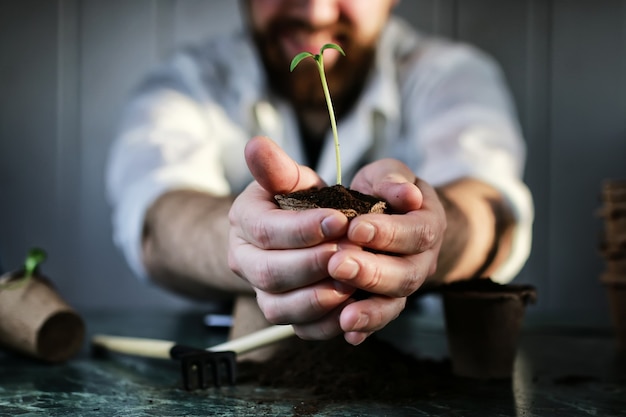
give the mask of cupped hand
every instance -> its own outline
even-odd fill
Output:
[[[365,299],[347,303],[340,313],[340,325],[348,343],[358,344],[375,331],[379,330],[397,317],[406,305],[406,298],[418,289],[436,269],[437,260],[446,227],[446,214],[433,187],[416,177],[406,165],[397,160],[383,159],[365,166],[356,175],[350,187],[361,192],[384,198],[392,209],[392,214],[369,214],[358,216],[351,221],[346,238],[341,241],[336,252],[331,254],[328,267],[331,277],[350,286],[365,290],[371,294]]]
[[[342,308],[348,301],[355,288],[330,278],[328,272],[328,260],[338,251],[338,240],[346,235],[348,224],[346,217],[338,211],[330,209],[314,209],[302,211],[281,210],[274,201],[274,195],[298,190],[324,186],[323,182],[313,170],[298,164],[286,155],[278,145],[264,137],[255,137],[246,146],[245,155],[248,166],[255,180],[235,200],[229,213],[230,228],[229,251],[229,264],[232,270],[248,282],[256,292],[257,301],[267,320],[275,324],[293,324],[297,334],[305,339],[326,339],[341,333],[338,317]]]

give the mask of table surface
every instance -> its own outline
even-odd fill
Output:
[[[392,401],[381,399],[321,399],[307,390],[272,388],[250,381],[236,385],[189,392],[180,388],[179,364],[169,360],[158,360],[116,355],[103,358],[91,357],[87,341],[92,334],[101,333],[169,339],[196,346],[210,346],[224,340],[226,332],[204,327],[201,312],[83,312],[88,331],[85,347],[78,356],[62,364],[46,364],[8,352],[0,352],[0,416],[28,416],[35,415],[58,416],[228,416],[429,416],[433,415],[468,416],[626,416],[626,354],[618,350],[610,328],[579,328],[524,323],[512,380],[503,381],[478,381],[450,376],[442,386],[441,374],[437,376],[437,391],[432,394]],[[441,322],[406,313],[380,334],[381,339],[394,341],[404,352],[412,352],[417,359],[445,363],[448,354],[445,330]],[[428,381],[429,375],[420,375],[420,381]]]

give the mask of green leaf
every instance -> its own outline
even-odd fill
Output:
[[[41,263],[45,260],[47,256],[45,251],[39,248],[32,248],[29,252],[26,258],[24,265],[25,271],[25,275],[28,277],[32,276],[36,269],[39,265]]]
[[[38,266],[45,260],[47,256],[44,250],[37,248],[32,248],[28,253],[24,265],[24,272],[22,276],[11,278],[4,282],[0,283],[0,290],[15,290],[24,287],[32,278]]]
[[[332,43],[326,43],[320,50],[320,54],[322,54],[324,50],[328,49],[332,49],[336,50],[342,54],[344,56],[346,55],[344,51],[339,45]]]
[[[292,59],[290,67],[290,71],[293,71],[296,66],[304,59],[310,57],[314,58],[313,54],[309,52],[301,52]]]

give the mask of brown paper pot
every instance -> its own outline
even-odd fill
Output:
[[[518,341],[527,303],[536,301],[536,291],[532,286],[512,285],[501,285],[485,279],[467,281],[449,285],[443,290],[444,310],[449,350],[454,374],[459,376],[480,379],[511,379]]]
[[[626,255],[624,258],[606,259],[605,263],[607,268],[607,272],[614,274],[621,274],[625,277],[622,279],[626,281]]]
[[[604,228],[605,240],[608,245],[614,247],[622,246],[622,244],[626,244],[626,179],[615,179],[613,180],[604,180],[602,187],[602,202],[603,204],[598,213],[604,220]]]
[[[605,219],[605,238],[608,243],[612,245],[617,246],[621,245],[622,243],[626,243],[626,216],[622,216],[624,217],[610,218]]]
[[[33,277],[26,285],[16,288],[7,288],[0,290],[0,346],[49,362],[62,362],[75,355],[82,346],[85,334],[85,326],[82,319],[58,294],[47,279],[43,277]],[[7,274],[0,277],[0,282],[5,282],[13,278],[15,274]]]
[[[626,274],[614,274],[609,272],[604,274],[601,279],[606,288],[611,317],[616,338],[620,349],[626,350]]]
[[[603,182],[602,187],[602,198],[604,202],[609,203],[626,203],[626,179],[608,179]]]
[[[607,270],[607,272],[613,275],[624,275],[626,278],[626,243],[619,245],[614,245],[607,241],[601,241],[600,246],[600,255],[604,258]]]

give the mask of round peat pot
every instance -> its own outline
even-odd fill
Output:
[[[606,268],[608,273],[612,275],[619,276],[621,275],[623,278],[621,279],[626,281],[626,251],[624,257],[618,258],[610,258],[605,260]]]
[[[606,217],[604,221],[604,231],[605,239],[608,245],[615,247],[619,247],[626,243],[626,211],[620,216]]]
[[[626,179],[608,179],[603,181],[602,188],[602,200],[607,203],[626,203]]]
[[[62,362],[75,355],[82,346],[85,334],[85,326],[82,319],[59,295],[46,278],[36,276],[24,283],[20,282],[17,273],[2,275],[0,281],[4,286],[0,291],[0,346],[49,362]]]
[[[442,289],[448,344],[451,357],[453,373],[458,376],[479,379],[508,379],[512,376],[518,341],[527,303],[536,301],[536,289],[531,286],[498,284],[488,279],[475,279],[447,285]]]

